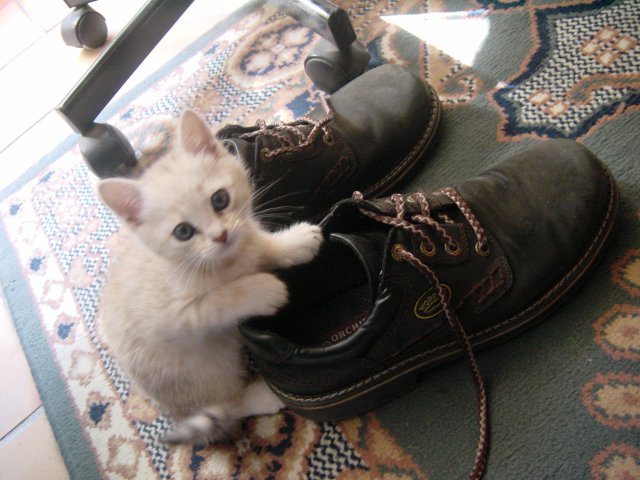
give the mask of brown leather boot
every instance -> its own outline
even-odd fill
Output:
[[[481,476],[487,449],[487,397],[473,351],[506,340],[543,318],[575,290],[598,258],[613,227],[617,208],[617,189],[613,178],[603,164],[581,144],[565,140],[554,140],[534,146],[454,188],[369,200],[359,197],[339,202],[321,223],[327,240],[314,261],[281,273],[290,288],[290,304],[273,318],[252,319],[240,326],[257,367],[285,404],[296,413],[318,420],[335,420],[363,413],[398,396],[416,384],[420,372],[466,354],[477,387],[480,417],[478,452],[471,479]]]
[[[255,185],[258,191],[256,206],[263,217],[288,223],[292,220],[313,219],[324,213],[339,200],[350,197],[354,190],[360,190],[367,197],[385,194],[426,158],[426,151],[434,139],[440,116],[440,104],[434,89],[407,69],[398,65],[385,65],[366,72],[340,89],[307,116],[287,124],[267,125],[262,122],[253,128],[229,124],[217,133],[229,150],[240,155],[253,173]]]

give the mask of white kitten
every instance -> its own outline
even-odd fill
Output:
[[[273,314],[287,302],[288,294],[285,284],[268,271],[307,262],[316,254],[322,240],[320,228],[303,222],[275,233],[263,230],[253,215],[252,189],[248,173],[241,160],[229,154],[195,113],[186,110],[179,121],[177,141],[168,154],[150,165],[139,179],[109,179],[101,181],[98,188],[103,201],[120,216],[132,234],[121,246],[122,251],[111,269],[101,303],[101,316],[108,343],[119,363],[132,379],[169,414],[177,421],[175,428],[164,439],[171,442],[208,443],[228,436],[241,418],[253,415],[276,413],[283,405],[261,378],[251,379],[246,369],[242,342],[236,325],[245,318]]]

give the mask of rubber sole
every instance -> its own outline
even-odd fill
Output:
[[[320,421],[335,421],[355,416],[371,410],[400,396],[416,386],[422,373],[441,364],[463,356],[462,345],[458,342],[451,342],[405,359],[382,371],[339,390],[320,395],[301,396],[285,392],[270,384],[270,386],[288,408],[305,417]],[[596,236],[579,261],[551,288],[534,302],[517,314],[489,328],[470,335],[470,340],[475,351],[501,343],[521,333],[543,319],[573,293],[575,292],[600,257],[601,252],[614,227],[618,206],[618,191],[614,180],[607,170],[610,186],[608,207]]]

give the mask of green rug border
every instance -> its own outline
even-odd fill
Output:
[[[96,461],[95,454],[83,432],[55,360],[50,349],[47,338],[42,331],[39,309],[34,301],[29,284],[23,276],[20,262],[6,231],[4,224],[0,221],[0,283],[7,307],[11,315],[45,410],[71,479],[89,480],[102,478],[102,472]],[[98,122],[110,118],[122,107],[136,98],[150,86],[225,32],[241,18],[253,12],[264,4],[266,0],[251,0],[198,38],[183,50],[117,100],[109,104],[98,117]],[[78,142],[79,135],[72,133],[0,192],[1,203],[26,185],[45,169],[56,161]]]

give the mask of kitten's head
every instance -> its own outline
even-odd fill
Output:
[[[190,262],[194,268],[210,265],[231,257],[246,234],[252,213],[251,202],[252,191],[248,172],[240,159],[229,153],[195,112],[188,110],[183,113],[178,123],[177,139],[167,155],[153,163],[139,179],[112,178],[101,181],[98,187],[101,198],[129,227],[144,244],[163,257],[178,262]]]

